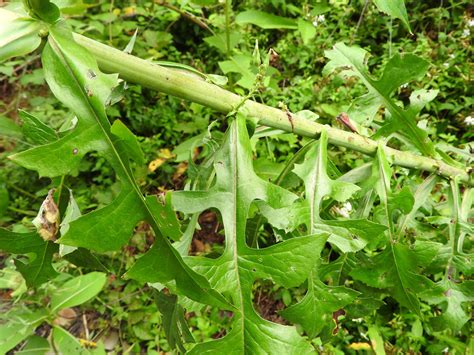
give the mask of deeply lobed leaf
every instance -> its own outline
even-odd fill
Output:
[[[237,353],[305,353],[311,351],[311,346],[296,332],[295,328],[281,325],[262,319],[255,310],[252,303],[252,287],[255,279],[268,279],[285,287],[292,287],[300,284],[306,279],[320,252],[327,238],[327,234],[321,233],[291,239],[263,249],[254,249],[247,246],[245,234],[246,224],[251,203],[256,200],[264,201],[272,209],[281,208],[292,203],[297,197],[291,193],[258,177],[253,170],[249,138],[243,117],[238,117],[231,125],[227,133],[225,141],[215,160],[216,184],[208,191],[182,191],[173,194],[174,204],[178,210],[187,213],[196,213],[212,208],[218,209],[222,216],[226,237],[224,253],[216,259],[201,257],[191,257],[186,259],[187,263],[199,272],[207,276],[214,287],[231,298],[235,307],[231,331],[221,339],[196,345],[191,352],[196,354],[214,351]]]
[[[227,301],[208,285],[207,280],[190,269],[160,231],[160,222],[156,215],[155,198],[151,197],[147,199],[142,195],[131,171],[130,159],[140,159],[134,136],[123,125],[117,124],[112,128],[105,113],[105,105],[112,89],[117,83],[117,75],[106,75],[100,72],[94,59],[85,49],[75,43],[69,30],[62,23],[50,27],[50,35],[42,57],[46,80],[56,97],[74,112],[78,118],[77,125],[65,135],[54,141],[14,155],[11,159],[27,168],[37,170],[41,176],[53,177],[65,175],[77,168],[83,156],[89,152],[94,151],[106,158],[115,171],[121,184],[120,195],[110,205],[80,217],[70,222],[67,231],[60,239],[60,243],[99,251],[116,250],[127,242],[136,224],[144,219],[151,224],[156,238],[154,247],[163,267],[151,271],[151,275],[155,274],[159,282],[167,282],[174,280],[179,291],[196,301],[223,307],[229,307]]]

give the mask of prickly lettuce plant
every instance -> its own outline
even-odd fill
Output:
[[[326,52],[326,56],[329,60],[324,70],[329,73],[339,68],[344,70],[340,73],[345,77],[356,76],[363,82],[369,92],[355,100],[349,110],[349,115],[356,120],[365,125],[371,122],[382,105],[388,110],[387,119],[377,131],[375,137],[387,136],[392,133],[397,132],[403,136],[421,152],[427,155],[435,155],[433,143],[428,138],[426,132],[417,126],[415,118],[427,102],[431,101],[436,95],[436,91],[421,90],[414,92],[410,98],[410,105],[405,111],[395,102],[391,96],[393,92],[401,86],[425,75],[429,63],[413,54],[402,56],[395,54],[387,64],[380,78],[376,79],[369,73],[366,64],[367,51],[357,47],[349,47],[342,43],[337,43],[332,50]]]
[[[39,288],[50,281],[55,286],[46,310],[10,309],[8,320],[0,326],[0,350],[9,351],[28,336],[44,321],[53,325],[52,340],[44,345],[61,352],[86,351],[74,337],[52,322],[61,309],[81,304],[96,295],[105,284],[105,274],[96,272],[75,278],[64,276],[55,266],[57,260],[78,254],[89,263],[96,262],[96,254],[120,249],[127,244],[137,223],[145,221],[154,233],[154,245],[122,275],[153,287],[170,346],[177,351],[195,353],[303,354],[315,352],[315,337],[326,342],[344,327],[342,316],[351,319],[364,318],[369,325],[368,334],[374,343],[383,339],[376,311],[396,301],[396,306],[411,313],[432,337],[442,337],[445,332],[457,332],[468,326],[469,302],[473,301],[472,260],[472,227],[469,223],[474,196],[473,189],[461,188],[457,178],[448,184],[433,174],[402,186],[392,178],[399,173],[392,165],[386,142],[380,141],[374,157],[358,168],[343,174],[331,162],[326,128],[290,160],[284,170],[294,175],[296,183],[289,187],[261,178],[254,170],[250,128],[243,113],[236,109],[228,118],[228,128],[222,142],[194,173],[195,178],[186,190],[169,193],[165,199],[143,195],[133,170],[145,162],[136,136],[120,121],[109,122],[106,111],[118,82],[118,75],[101,72],[93,55],[76,42],[55,4],[45,1],[25,1],[28,15],[9,15],[8,26],[0,27],[1,58],[24,54],[39,47],[38,30],[44,38],[42,62],[47,82],[55,97],[76,115],[64,131],[56,132],[28,113],[22,111],[23,131],[37,146],[9,157],[15,162],[52,180],[57,189],[49,192],[35,222],[38,231],[29,233],[0,229],[0,249],[15,256],[15,265],[29,287]],[[407,109],[400,108],[390,96],[399,85],[423,75],[428,63],[415,56],[395,56],[388,62],[380,79],[373,79],[364,64],[365,51],[340,44],[328,53],[327,73],[342,67],[346,76],[359,76],[370,92],[355,101],[349,112],[362,125],[370,125],[376,112],[384,105],[390,114],[376,133],[376,137],[395,134],[425,155],[436,155],[433,144],[416,124],[415,117],[434,94],[427,91],[417,91]],[[76,172],[84,156],[92,152],[106,159],[113,169],[121,187],[118,196],[107,206],[82,215],[64,184],[65,177]],[[185,310],[200,310],[209,306],[232,313],[230,329],[220,339],[196,344],[184,317]],[[222,218],[225,240],[221,255],[188,256],[199,213],[213,210]],[[255,289],[264,280],[290,292],[298,290],[288,306],[278,313],[288,324],[279,324],[263,318],[254,305]],[[446,189],[450,199],[436,201],[436,189]],[[260,221],[253,231],[250,227],[254,219]]]

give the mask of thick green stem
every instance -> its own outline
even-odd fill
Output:
[[[240,96],[207,82],[203,79],[187,72],[163,67],[130,55],[111,47],[77,34],[73,35],[77,42],[87,48],[96,58],[101,69],[106,72],[119,74],[124,80],[134,83],[207,106],[223,113],[231,112],[243,100]],[[365,137],[305,119],[289,112],[261,104],[247,99],[240,111],[248,117],[256,118],[260,124],[312,138],[318,137],[323,130],[327,131],[329,142],[334,145],[341,146],[369,155],[374,155],[377,150],[377,142]],[[433,172],[448,178],[459,176],[461,181],[472,184],[468,171],[450,165],[438,160],[387,147],[385,151],[395,165]]]

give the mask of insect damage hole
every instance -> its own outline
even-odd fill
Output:
[[[93,70],[89,69],[87,71],[87,78],[90,79],[95,79],[97,76],[95,72]]]

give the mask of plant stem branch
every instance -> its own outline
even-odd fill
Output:
[[[134,83],[175,96],[198,103],[224,113],[232,112],[242,101],[242,97],[204,80],[170,68],[166,68],[131,55],[78,34],[74,34],[75,40],[90,51],[96,58],[101,70],[110,73],[118,73],[122,79]],[[242,106],[240,110],[244,115],[257,119],[259,124],[279,129],[306,137],[317,138],[323,130],[326,130],[330,144],[345,147],[369,155],[375,155],[378,146],[377,142],[366,137],[305,119],[285,110],[274,108],[248,99]],[[473,185],[474,183],[468,174],[468,167],[464,170],[450,165],[440,160],[413,154],[409,152],[386,147],[385,152],[391,158],[394,165],[433,172],[448,178],[460,177],[460,181]]]
[[[197,25],[203,29],[204,29],[210,32],[210,33],[214,35],[215,34],[213,30],[204,22],[196,16],[192,14],[182,10],[164,0],[158,0],[155,2],[159,5],[167,8],[178,13],[183,17],[189,20]]]
[[[356,28],[352,36],[350,43],[352,45],[357,35],[359,29],[362,23],[364,16],[365,13],[369,4],[370,0],[365,0],[365,2],[359,18],[357,23]]]
[[[226,48],[227,57],[229,58],[230,56],[231,51],[230,44],[230,12],[231,4],[232,0],[226,0],[225,3],[225,20]]]

